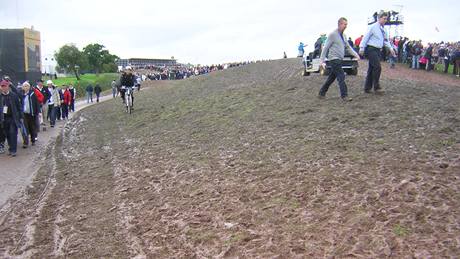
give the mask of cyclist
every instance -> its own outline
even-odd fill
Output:
[[[129,66],[128,65],[122,73],[120,79],[121,87],[120,91],[120,95],[122,99],[123,103],[125,103],[125,96],[126,88],[133,88],[135,84],[135,75],[134,75],[131,67]],[[131,94],[132,100],[132,105],[134,105],[134,98],[133,94]]]

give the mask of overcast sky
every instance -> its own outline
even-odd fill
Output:
[[[173,55],[180,63],[207,64],[248,60],[281,58],[284,50],[291,57],[296,55],[298,42],[302,41],[312,47],[315,40],[322,33],[328,33],[337,27],[337,19],[342,16],[348,18],[349,25],[345,33],[354,39],[366,31],[368,18],[377,10],[401,10],[405,17],[404,34],[413,39],[421,39],[425,42],[446,40],[451,42],[460,40],[460,17],[458,0],[425,1],[420,0],[378,1],[366,0],[348,1],[268,0],[167,0],[110,0],[0,0],[0,28],[19,28],[32,26],[41,33],[43,55],[51,54],[66,43],[75,43],[80,49],[90,43],[101,43],[112,53],[124,58],[136,57],[149,58],[169,58]]]

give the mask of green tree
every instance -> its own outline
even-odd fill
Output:
[[[79,81],[79,75],[78,73],[79,69],[83,69],[85,67],[86,59],[85,55],[73,44],[66,44],[59,49],[54,55],[59,67],[66,69],[69,72],[73,72]]]
[[[115,63],[118,58],[116,55],[112,55],[109,51],[105,49],[105,46],[97,43],[92,43],[94,44],[90,44],[83,48],[83,52],[87,57],[90,68],[92,70],[97,74],[101,72],[112,72],[116,71],[116,65]]]

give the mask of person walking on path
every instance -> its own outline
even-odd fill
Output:
[[[113,98],[117,98],[116,97],[118,93],[117,92],[117,85],[115,80],[114,79],[111,83],[112,92]]]
[[[360,59],[359,55],[357,54],[349,44],[346,37],[344,33],[348,23],[346,18],[343,17],[338,20],[338,28],[331,33],[329,35],[327,39],[320,58],[320,63],[324,69],[326,65],[324,61],[327,56],[331,68],[330,73],[326,81],[321,88],[319,94],[319,98],[324,98],[328,90],[330,85],[337,79],[339,85],[340,93],[342,100],[347,101],[351,101],[352,99],[348,97],[347,87],[345,81],[345,75],[342,66],[342,62],[344,58],[346,52],[354,56],[355,58]]]
[[[53,127],[55,126],[58,110],[60,109],[61,101],[60,95],[58,89],[55,85],[52,85],[52,88],[50,89],[51,95],[49,102],[50,122],[50,126]]]
[[[384,26],[388,18],[388,14],[382,11],[378,16],[378,21],[370,27],[369,31],[366,34],[361,42],[359,51],[362,56],[366,48],[369,62],[369,65],[364,88],[364,93],[370,93],[373,87],[376,93],[383,93],[379,82],[381,73],[380,54],[383,47],[387,47],[394,58],[395,53],[389,42],[384,29]]]
[[[48,102],[50,98],[51,94],[49,90],[48,85],[51,85],[52,83],[51,79],[47,81],[47,85],[45,88],[42,81],[40,80],[39,79],[37,86],[37,87],[44,97],[44,100],[41,106],[41,110],[42,116],[41,124],[43,127],[43,131],[46,131],[46,124],[48,116]]]
[[[68,86],[64,86],[63,99],[63,101],[61,105],[62,107],[62,118],[64,119],[68,119],[69,109],[71,103],[72,97]]]
[[[24,140],[23,147],[26,148],[29,144],[29,135],[32,146],[34,145],[37,137],[37,131],[36,118],[39,116],[40,106],[38,99],[28,82],[22,84],[22,89],[24,93],[23,98],[23,106],[24,124],[27,134],[26,138]]]
[[[95,88],[94,86],[94,91],[96,95],[96,101],[99,102],[100,94],[102,91],[101,86],[100,88],[99,84],[96,84]]]
[[[74,112],[75,112],[75,104],[76,94],[76,90],[72,84],[70,84],[69,89],[69,91],[71,95],[71,101],[69,107],[69,111]]]
[[[8,146],[9,155],[15,158],[17,150],[17,142],[18,128],[23,118],[22,108],[20,102],[19,98],[14,92],[10,91],[9,82],[3,79],[0,83],[0,110],[1,108],[0,117],[0,153],[4,153],[4,143],[6,138],[9,148]]]
[[[91,100],[91,104],[93,101],[92,95],[93,93],[93,88],[91,84],[89,84],[86,88],[87,103],[89,103]]]

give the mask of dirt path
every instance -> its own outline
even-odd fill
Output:
[[[107,102],[88,108],[70,121],[56,141],[44,154],[48,162],[42,166],[24,196],[0,217],[0,253],[4,258],[12,256],[42,258],[56,257],[97,258],[101,257],[168,258],[213,257],[217,258],[328,257],[403,258],[454,257],[460,254],[460,218],[460,154],[459,86],[409,80],[383,78],[382,84],[386,91],[385,96],[362,94],[363,77],[346,77],[353,103],[342,103],[336,85],[332,86],[325,100],[316,99],[318,91],[325,78],[318,75],[300,78],[299,60],[290,59],[249,65],[183,81],[153,82],[151,88],[137,97],[133,115],[121,114],[119,103]]]
[[[46,131],[41,131],[39,134],[38,140],[35,146],[30,146],[26,149],[22,149],[22,139],[18,133],[18,155],[14,158],[7,156],[6,153],[0,156],[0,162],[1,166],[0,171],[0,208],[4,207],[9,199],[13,198],[14,194],[20,193],[31,181],[39,167],[43,165],[43,155],[47,147],[53,144],[65,125],[65,121],[57,121],[54,129],[48,126]],[[91,105],[96,105],[96,102],[88,104],[83,100],[81,100],[76,102],[76,112],[77,112]],[[101,102],[112,99],[112,96],[102,96],[100,100]],[[74,113],[69,113],[69,120],[76,114]]]

